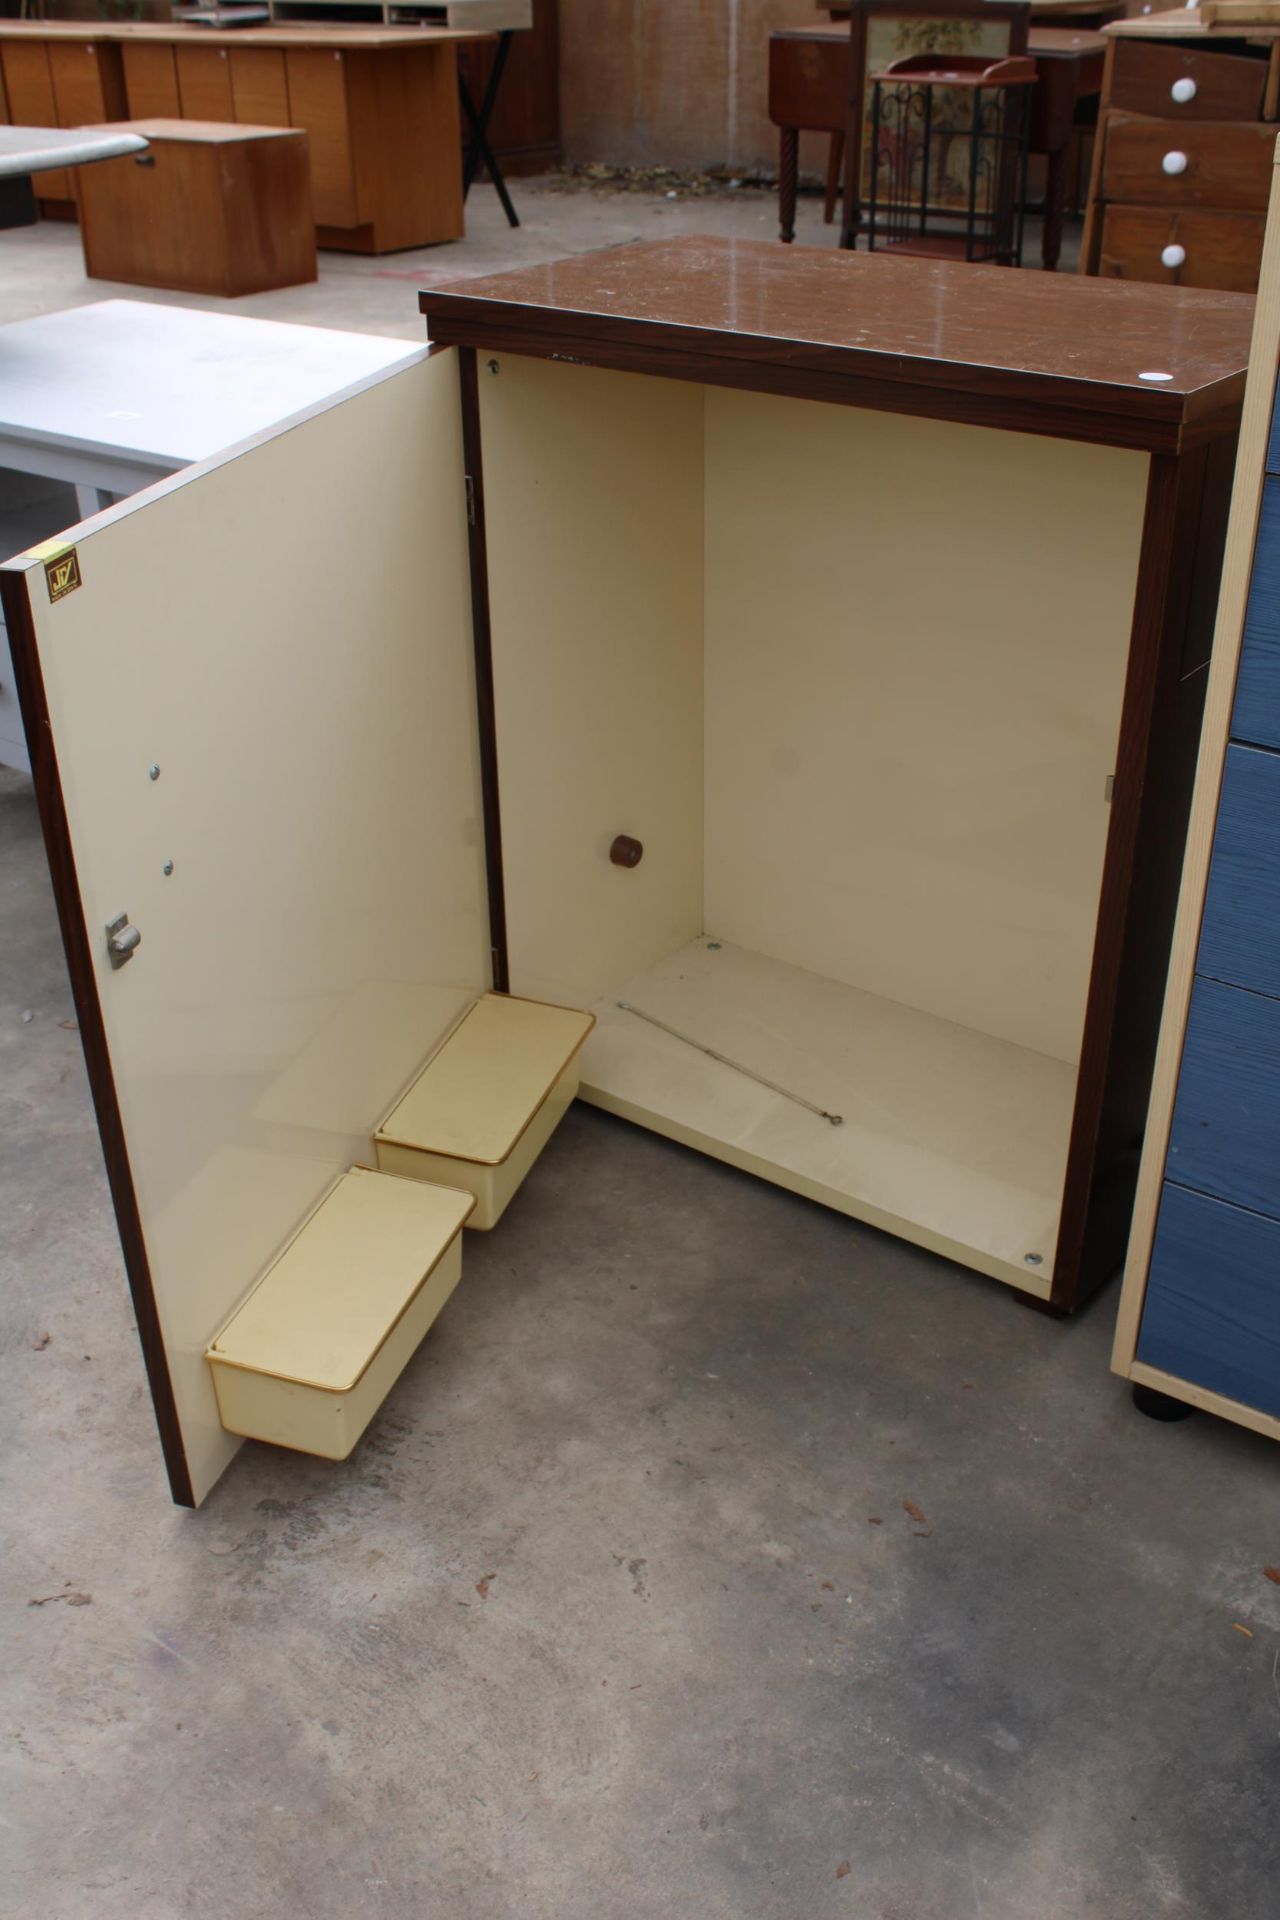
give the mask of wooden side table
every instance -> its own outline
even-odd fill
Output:
[[[149,152],[96,166],[82,177],[79,187],[86,270],[91,278],[232,297],[315,280],[317,273],[306,133],[296,129],[157,119],[125,123],[115,131],[138,134],[149,142]]]
[[[848,31],[841,25],[778,30],[770,35],[769,106],[771,118],[781,131],[780,188],[781,237],[788,242],[794,237],[800,131],[820,131],[842,140],[847,115]],[[1037,83],[1033,99],[1030,152],[1048,156],[1041,263],[1052,272],[1060,257],[1066,192],[1067,162],[1077,102],[1100,91],[1106,43],[1103,35],[1088,28],[1035,26],[1030,30],[1028,48],[1037,65]],[[835,157],[829,178],[827,217],[829,222],[840,162]]]

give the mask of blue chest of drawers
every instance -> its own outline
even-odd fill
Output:
[[[1275,390],[1280,341],[1280,230],[1273,193],[1192,823],[1169,985],[1113,1365],[1136,1382],[1280,1438],[1280,409]]]

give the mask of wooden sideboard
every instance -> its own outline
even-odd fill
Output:
[[[1252,292],[1257,282],[1271,177],[1275,124],[1280,106],[1280,28],[1261,26],[1231,30],[1203,25],[1197,13],[1184,10],[1116,22],[1105,29],[1108,47],[1080,267],[1085,274]]]
[[[1280,409],[1276,398],[1280,353],[1280,173],[1273,187],[1200,757],[1164,1015],[1113,1361],[1150,1411],[1152,1394],[1201,1407],[1280,1440]]]
[[[300,127],[308,132],[318,245],[377,254],[456,239],[464,232],[457,60],[458,46],[483,44],[492,37],[478,30],[307,26],[213,31],[169,26],[0,22],[0,63],[7,118],[16,124],[75,125],[146,117]],[[74,218],[74,184],[68,175],[44,175],[39,185],[45,213]]]

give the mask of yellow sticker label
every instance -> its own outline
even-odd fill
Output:
[[[77,549],[72,547],[60,551],[44,561],[44,568],[50,601],[55,603],[82,585]]]

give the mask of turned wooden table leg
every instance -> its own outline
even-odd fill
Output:
[[[844,147],[844,133],[835,131],[831,136],[830,142],[824,211],[824,224],[833,225],[843,169]]]
[[[1060,257],[1065,207],[1067,162],[1066,148],[1060,148],[1048,153],[1043,217],[1042,252],[1042,265],[1045,271],[1055,271]]]
[[[794,240],[798,177],[799,129],[792,127],[782,127],[780,141],[779,199],[780,237],[785,244]]]

